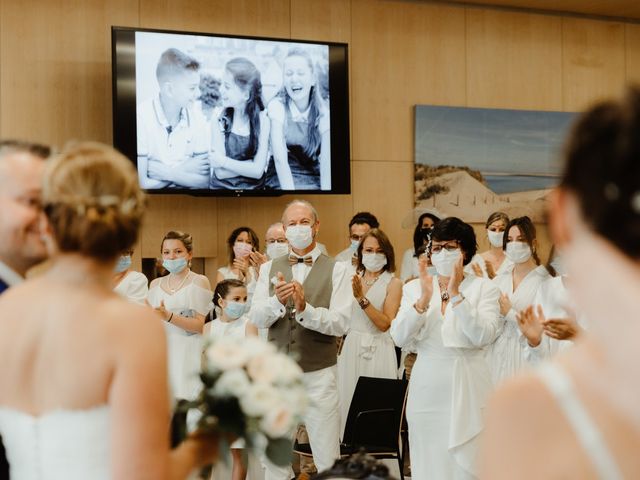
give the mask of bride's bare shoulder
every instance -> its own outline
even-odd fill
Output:
[[[545,472],[559,468],[555,462],[562,459],[556,458],[559,451],[566,452],[566,447],[557,449],[559,439],[567,437],[559,408],[539,377],[534,374],[527,374],[507,382],[499,388],[489,402],[486,419],[486,427],[483,433],[482,451],[479,457],[481,478],[495,480],[519,478],[543,478]]]

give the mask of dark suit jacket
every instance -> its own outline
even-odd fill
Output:
[[[0,480],[9,480],[9,466],[7,461],[5,452],[1,437],[0,438]],[[0,277],[0,294],[5,291],[8,287],[8,286]]]

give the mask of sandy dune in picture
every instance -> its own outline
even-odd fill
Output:
[[[467,169],[460,169],[415,180],[415,209],[434,209],[445,216],[455,216],[472,223],[483,223],[492,212],[502,211],[513,217],[527,215],[535,222],[543,221],[546,204],[546,197],[551,189],[534,190],[504,194],[496,194],[483,183],[481,174]]]

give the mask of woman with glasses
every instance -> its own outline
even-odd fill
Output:
[[[492,388],[490,371],[484,355],[484,348],[495,340],[502,326],[498,303],[500,291],[492,282],[485,278],[464,274],[463,268],[476,253],[476,238],[472,227],[454,216],[441,221],[434,227],[431,237],[431,260],[437,271],[436,277],[428,274],[426,256],[419,259],[419,278],[405,284],[400,309],[390,328],[391,335],[397,345],[403,347],[415,344],[418,354],[410,380],[407,413],[412,464],[412,477],[424,480],[475,479],[475,453],[478,437],[483,428],[482,411],[487,396]]]
[[[133,250],[131,249],[122,253],[118,259],[115,265],[113,279],[114,291],[130,301],[141,305],[145,305],[148,294],[148,279],[143,273],[135,271],[131,269]]]
[[[495,277],[494,282],[502,292],[499,302],[500,306],[500,313],[505,319],[504,329],[499,337],[490,349],[490,355],[493,381],[497,384],[506,378],[511,377],[526,364],[525,359],[525,351],[528,345],[526,337],[522,335],[518,323],[516,314],[533,304],[536,294],[544,281],[551,278],[547,270],[541,263],[537,253],[536,228],[528,216],[514,218],[508,223],[503,242],[503,246],[507,259],[514,264],[512,271],[503,273]]]

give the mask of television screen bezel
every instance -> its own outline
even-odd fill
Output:
[[[248,196],[259,197],[278,196],[290,194],[329,195],[345,195],[351,193],[351,164],[350,137],[348,43],[258,36],[129,27],[111,26],[112,50],[112,89],[113,145],[132,161],[137,169],[136,80],[135,34],[139,32],[160,33],[184,35],[272,41],[290,43],[325,45],[329,47],[329,67],[331,162],[331,190],[326,190],[223,190],[175,188],[150,189],[145,191],[150,194],[184,194],[196,196]]]

